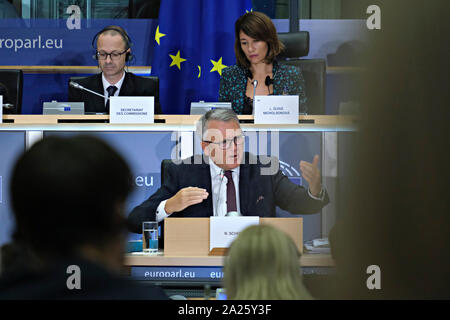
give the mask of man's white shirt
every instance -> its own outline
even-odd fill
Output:
[[[102,75],[102,80],[104,91],[105,101],[105,105],[106,105],[108,98],[107,100],[108,94],[107,89],[109,86],[113,86],[117,87],[117,89],[113,96],[119,96],[119,93],[125,77],[125,72],[123,72],[123,74],[120,80],[115,84],[110,84],[106,79],[104,76],[103,72]]]

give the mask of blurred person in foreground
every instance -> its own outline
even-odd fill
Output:
[[[151,286],[141,287],[119,276],[123,266],[125,232],[125,218],[123,214],[125,201],[132,188],[132,177],[128,165],[120,155],[104,142],[96,138],[83,136],[69,138],[51,137],[39,141],[19,157],[14,167],[11,182],[11,200],[16,223],[14,235],[14,246],[9,246],[8,263],[0,280],[0,299],[168,299],[161,288]],[[14,247],[28,253],[26,260],[14,253]],[[78,279],[71,277],[76,274],[75,268],[79,269]]]
[[[398,0],[400,1],[383,1],[381,30],[375,30],[372,56],[367,65],[367,89],[362,96],[363,106],[358,137],[351,155],[352,161],[351,183],[350,191],[342,197],[346,207],[330,235],[330,242],[338,276],[337,299],[450,299],[450,203],[448,192],[450,177],[449,154],[449,60],[448,23],[447,19],[448,5],[447,0],[427,2]]]
[[[224,283],[228,300],[307,300],[312,298],[303,284],[299,258],[300,254],[293,240],[282,231],[268,225],[256,225],[245,228],[233,242],[230,247],[228,255],[225,259],[224,274]]]
[[[299,95],[299,112],[307,112],[306,104],[307,100],[303,75],[299,67],[280,64],[276,59],[285,46],[278,40],[276,29],[270,18],[263,13],[251,11],[245,14],[238,19],[235,24],[235,52],[237,64],[224,69],[220,82],[219,95],[219,101],[231,102],[233,110],[238,114],[253,114],[253,81],[257,79],[256,95]]]

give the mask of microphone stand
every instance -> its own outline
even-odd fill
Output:
[[[252,115],[256,114],[255,113],[255,102],[256,88],[258,84],[258,81],[256,80],[255,79],[252,83],[254,87],[253,94],[253,102]]]
[[[82,90],[84,90],[91,93],[101,97],[105,99],[110,99],[110,98],[100,94],[96,92],[91,90],[84,87],[79,84],[72,81],[70,81],[69,85],[75,88]]]

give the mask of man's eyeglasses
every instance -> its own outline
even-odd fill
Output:
[[[239,135],[232,138],[233,139],[228,139],[218,142],[203,140],[203,142],[208,143],[212,143],[218,145],[218,147],[225,150],[226,149],[231,148],[233,141],[235,145],[239,145],[243,144],[245,139],[245,135]]]
[[[98,58],[98,59],[102,60],[106,60],[109,55],[112,61],[113,60],[118,60],[122,54],[126,53],[128,49],[127,49],[122,52],[114,52],[108,53],[101,51],[102,52],[97,52],[96,54]]]

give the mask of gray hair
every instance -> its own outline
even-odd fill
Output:
[[[224,122],[235,121],[239,124],[239,120],[236,114],[232,109],[224,108],[217,108],[208,111],[200,118],[196,124],[196,132],[199,138],[202,140],[205,133],[207,129],[208,123],[209,121],[214,120],[220,121]]]

